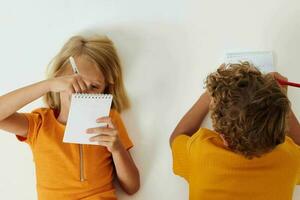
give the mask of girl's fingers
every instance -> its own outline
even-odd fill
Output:
[[[111,128],[115,128],[115,127],[110,117],[102,117],[100,118],[99,118],[95,121],[98,123],[106,123],[109,125],[107,126]]]
[[[89,79],[84,76],[80,75],[79,76],[81,77],[79,77],[82,82],[84,82],[85,85],[87,89],[90,89],[90,86],[92,83]]]
[[[87,133],[104,132],[110,132],[116,130],[108,127],[95,127],[93,128],[89,128],[87,129]]]
[[[110,145],[110,142],[102,142],[98,141],[97,143],[102,146],[107,147],[111,146]]]
[[[107,116],[105,117],[103,117],[97,118],[96,122],[106,122],[111,121],[111,117]]]
[[[89,139],[91,142],[97,141],[100,142],[113,142],[115,139],[116,138],[111,136],[105,135],[96,135],[98,136],[94,136]]]
[[[110,135],[117,135],[117,130],[109,128],[101,127],[97,127],[95,128],[90,128],[86,130],[86,133],[91,134],[95,134]]]
[[[77,81],[80,88],[82,92],[86,92],[88,88],[87,87],[86,83],[80,78],[79,77],[78,81]]]
[[[76,93],[80,93],[81,91],[79,84],[76,80],[72,83],[72,84]]]

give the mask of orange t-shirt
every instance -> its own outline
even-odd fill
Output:
[[[218,133],[205,128],[201,128],[191,137],[184,135],[177,136],[172,143],[173,163],[173,167],[174,173],[186,179],[189,185],[190,200],[198,200],[202,199],[207,200],[285,200],[292,199],[293,189],[300,179],[300,148],[293,142],[291,138],[286,137],[285,142],[279,145],[271,152],[263,155],[259,158],[247,159],[241,155],[233,152],[224,146],[223,142]]]
[[[81,154],[79,144],[62,143],[65,126],[57,121],[53,110],[48,108],[39,108],[30,113],[25,114],[29,123],[29,129],[27,138],[17,136],[18,140],[25,141],[31,148],[35,165],[37,185],[38,199],[43,200],[72,200],[76,199],[97,200],[116,200],[115,190],[113,185],[114,169],[111,153],[105,147],[97,145],[82,145]],[[126,150],[130,149],[133,145],[128,135],[124,125],[117,111],[111,110],[110,115],[118,130],[120,139]],[[84,177],[83,181],[80,179]]]

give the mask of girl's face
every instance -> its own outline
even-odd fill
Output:
[[[87,79],[91,82],[96,83],[97,84],[93,84],[87,85],[89,89],[86,93],[103,93],[106,87],[105,78],[95,61],[94,61],[88,57],[83,55],[76,58],[74,58],[80,74],[83,78],[83,79]],[[61,108],[69,108],[70,104],[71,95],[66,92],[61,92],[60,95],[61,104]],[[63,76],[75,74],[74,73],[71,66],[72,65],[68,65],[63,74]]]

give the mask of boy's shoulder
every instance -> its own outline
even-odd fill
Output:
[[[288,136],[285,137],[285,141],[282,145],[281,143],[281,146],[287,147],[291,150],[295,152],[300,156],[300,146],[296,144],[293,140],[293,139]]]
[[[222,144],[222,140],[218,133],[216,131],[206,128],[200,128],[196,133],[189,138],[188,137],[187,145],[188,149],[192,148],[197,149],[201,147],[205,144],[219,143]]]
[[[220,138],[219,134],[215,131],[207,128],[200,128],[192,137],[191,135],[190,142],[190,143],[197,142],[202,142],[213,138],[217,138],[220,139]]]

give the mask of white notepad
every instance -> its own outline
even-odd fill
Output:
[[[267,73],[275,71],[272,52],[268,51],[259,51],[257,52],[236,52],[226,53],[225,58],[225,63],[238,63],[241,61],[248,61],[255,65],[258,69],[264,73]]]
[[[64,135],[63,142],[68,143],[88,144],[92,144],[97,145],[97,142],[90,142],[88,139],[96,134],[87,134],[85,129],[91,128],[98,127],[107,125],[104,123],[96,123],[96,119],[100,117],[104,117],[109,116],[113,96],[110,94],[85,94],[77,93],[72,95],[70,109],[65,131]]]

